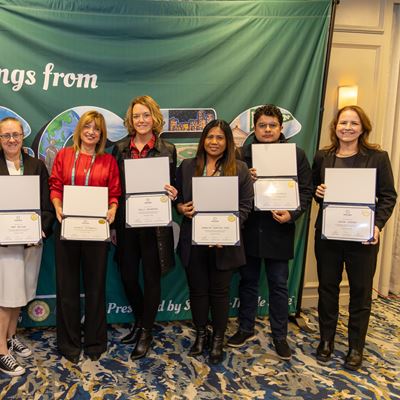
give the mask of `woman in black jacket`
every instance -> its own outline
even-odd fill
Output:
[[[394,187],[392,170],[388,155],[385,151],[380,150],[378,145],[367,142],[372,128],[370,120],[359,106],[348,106],[341,109],[331,123],[330,132],[331,145],[317,152],[313,164],[313,181],[315,188],[315,199],[320,206],[315,226],[315,250],[319,283],[319,295],[318,310],[321,341],[317,349],[317,360],[324,362],[329,360],[334,348],[334,339],[338,316],[339,290],[344,264],[347,272],[350,289],[349,318],[348,329],[349,350],[344,365],[347,369],[356,370],[361,367],[364,347],[371,309],[371,300],[372,286],[379,246],[379,234],[393,211],[397,195]],[[325,168],[376,168],[376,202],[374,226],[374,234],[372,240],[364,243],[338,240],[321,239],[323,200],[326,188],[325,182]]]
[[[207,124],[202,133],[195,158],[184,160],[177,172],[177,187],[178,191],[177,208],[178,212],[184,215],[181,227],[178,251],[186,270],[190,293],[190,299],[193,319],[197,333],[196,340],[188,355],[199,355],[203,353],[207,338],[207,326],[209,310],[211,311],[213,334],[210,356],[210,362],[214,364],[220,363],[223,358],[223,343],[227,322],[229,307],[229,290],[233,269],[245,263],[244,249],[242,239],[239,246],[210,246],[192,245],[192,219],[196,206],[192,200],[192,178],[198,176],[239,176],[239,201],[240,223],[242,227],[252,207],[253,195],[253,187],[250,175],[246,164],[235,159],[235,150],[232,132],[228,123],[223,120],[214,120]]]
[[[154,157],[169,157],[171,185],[166,183],[165,188],[170,198],[174,199],[178,193],[172,185],[175,179],[176,162],[177,158],[175,146],[159,137],[163,127],[163,118],[158,104],[149,96],[140,96],[132,100],[126,113],[125,126],[130,134],[115,145],[114,152],[121,173],[122,195],[116,218],[116,226],[117,258],[126,295],[131,306],[135,319],[135,323],[130,331],[121,341],[126,344],[136,344],[131,356],[132,359],[137,359],[145,356],[150,346],[152,339],[151,331],[155,320],[161,295],[161,275],[169,271],[174,265],[174,247],[172,227],[159,227],[125,228],[125,197],[126,193],[125,184],[124,159]],[[139,282],[139,266],[141,261],[143,266],[144,288],[142,292]]]
[[[43,244],[33,246],[23,245],[0,246],[0,370],[10,376],[22,375],[26,370],[17,361],[13,355],[17,355],[21,357],[29,357],[33,352],[16,337],[16,330],[21,307],[34,299],[39,275]],[[22,150],[24,133],[22,124],[19,120],[12,117],[7,117],[0,121],[0,175],[35,175],[40,177],[40,203],[42,234],[44,239],[51,234],[55,215],[53,207],[50,201],[48,178],[48,173],[44,163],[40,160],[29,156]]]

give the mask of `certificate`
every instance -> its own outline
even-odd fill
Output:
[[[109,223],[105,220],[108,208],[108,187],[78,186],[65,185],[63,196],[63,211],[64,217],[62,221],[61,232],[61,240],[68,240],[99,241],[108,241],[110,237]]]
[[[324,197],[324,203],[344,203],[362,204],[375,205],[376,188],[376,168],[325,168],[325,177],[326,191]]]
[[[297,210],[300,206],[298,185],[296,180],[292,178],[283,178],[279,179],[271,178],[259,178],[254,184],[255,197],[254,200],[254,206],[255,210]]]
[[[240,230],[239,217],[233,213],[208,213],[204,212],[195,214],[192,220],[192,244],[197,245],[210,245],[237,246],[240,244]]]
[[[87,217],[67,217],[62,220],[61,235],[61,239],[66,240],[100,241],[110,241],[110,236],[109,224],[105,218]]]
[[[323,213],[322,234],[323,238],[334,240],[358,241],[362,242],[370,240],[373,236],[374,230],[374,212],[370,207],[366,206],[338,205],[331,204],[326,206]]]
[[[297,177],[297,166],[296,145],[293,143],[275,143],[271,144],[261,143],[259,144],[252,144],[251,151],[252,149],[252,163],[254,168],[256,168],[258,177]]]
[[[167,226],[172,223],[171,199],[163,193],[151,193],[149,194],[135,194],[127,196],[126,205],[126,223],[128,227],[144,227]]]
[[[34,211],[22,211],[18,212],[0,212],[0,245],[36,244],[41,243],[41,219],[39,213]]]
[[[0,176],[0,186],[2,189],[2,193],[0,197],[0,244],[6,245],[29,244],[37,244],[41,242],[42,234],[40,211],[40,177],[36,175],[22,175],[10,176]]]
[[[150,158],[130,159],[124,160],[125,180],[127,194],[163,192],[165,191],[164,186],[170,183],[169,157],[151,157]]]
[[[215,177],[192,177],[192,186],[193,202],[196,212],[208,212],[212,211],[219,212],[235,212],[239,210],[238,180],[238,176],[219,176]]]

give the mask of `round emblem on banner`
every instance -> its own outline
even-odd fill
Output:
[[[288,181],[288,186],[289,188],[293,188],[294,186],[294,181]]]
[[[33,321],[37,322],[41,322],[45,320],[49,317],[50,313],[50,309],[49,306],[46,302],[39,300],[35,300],[29,304],[28,309],[28,315]]]
[[[236,218],[234,215],[230,215],[229,217],[228,215],[228,221],[231,222],[235,222]]]
[[[168,201],[168,196],[165,195],[161,197],[160,200],[163,204],[164,203]]]
[[[99,222],[97,223],[101,224],[105,224],[107,222],[103,219],[101,219],[97,221]]]
[[[34,221],[36,221],[38,219],[38,215],[36,214],[32,214],[31,216],[31,220]]]
[[[366,210],[362,210],[362,215],[367,217],[368,216],[369,216],[371,212],[372,211],[368,209]]]

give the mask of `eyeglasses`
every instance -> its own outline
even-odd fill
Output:
[[[12,137],[15,140],[20,140],[24,135],[21,133],[14,132],[12,133],[1,134],[0,137],[3,140],[9,141]]]
[[[269,125],[269,127],[271,130],[275,129],[279,127],[279,124],[275,123],[261,123],[257,124],[257,127],[261,129],[266,129]]]

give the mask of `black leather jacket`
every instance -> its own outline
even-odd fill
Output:
[[[126,230],[125,225],[126,218],[125,211],[125,200],[126,192],[125,183],[124,160],[131,158],[130,142],[131,136],[129,135],[116,143],[113,150],[113,154],[117,161],[119,167],[121,179],[122,193],[119,203],[114,226],[117,232],[117,243],[116,260],[119,264],[124,250],[123,246],[118,246],[118,243],[125,243],[121,240]],[[161,273],[164,274],[170,270],[175,264],[174,243],[172,227],[156,227],[155,229],[157,240],[157,244],[161,269]],[[157,136],[154,148],[149,151],[147,157],[169,157],[171,185],[175,185],[175,179],[177,158],[176,147],[171,143],[158,137]],[[141,229],[139,228],[127,228],[130,229]]]

